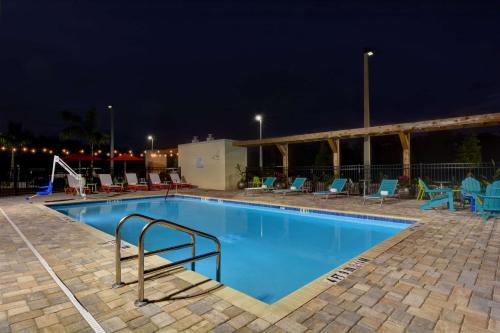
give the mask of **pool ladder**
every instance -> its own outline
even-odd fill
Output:
[[[164,219],[158,219],[140,214],[130,214],[120,220],[116,228],[115,235],[115,267],[116,269],[115,282],[112,287],[116,289],[125,285],[121,280],[121,262],[138,258],[138,298],[134,304],[139,307],[145,305],[149,302],[144,296],[144,275],[150,273],[157,271],[171,268],[189,263],[191,263],[191,270],[195,271],[195,262],[209,257],[216,256],[216,281],[220,283],[220,274],[221,259],[220,242],[216,237],[206,233],[186,227]],[[144,245],[145,236],[149,229],[155,225],[161,225],[171,229],[183,232],[190,235],[191,241],[186,243],[156,250],[145,252]],[[138,254],[121,257],[121,227],[128,221],[133,218],[143,220],[148,222],[143,228],[139,236],[138,243]],[[191,257],[166,264],[145,270],[144,267],[144,257],[182,249],[191,247]],[[196,235],[213,241],[216,247],[215,251],[205,253],[196,256]]]

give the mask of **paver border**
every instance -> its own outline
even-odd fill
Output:
[[[366,216],[370,218],[402,221],[415,222],[408,227],[357,256],[350,259],[272,304],[268,304],[230,287],[225,285],[215,290],[213,294],[233,305],[243,308],[248,312],[264,319],[271,323],[275,323],[291,313],[331,287],[333,283],[326,281],[327,277],[339,272],[342,268],[354,262],[359,258],[374,259],[405,239],[415,232],[425,223],[424,219],[417,217],[410,218],[393,215],[374,214],[355,211],[348,211],[282,204],[272,204],[268,202],[221,198],[210,196],[174,193],[168,197],[175,197],[198,198],[213,201],[258,205],[266,207],[282,208],[293,210],[300,212],[304,210],[337,215],[344,215],[357,217]],[[99,236],[107,241],[115,240],[113,236],[72,218],[49,207],[60,206],[84,203],[88,203],[126,201],[136,199],[162,198],[166,195],[149,195],[145,196],[127,196],[115,199],[84,199],[61,202],[50,202],[34,204],[46,210],[64,221],[78,222],[79,226],[85,230]],[[207,277],[187,269],[172,275],[192,284],[205,280]],[[218,283],[211,281],[200,288],[206,290],[211,289]],[[153,258],[161,264],[170,262],[166,259],[155,254]],[[130,250],[138,251],[136,245],[125,242],[130,246]]]

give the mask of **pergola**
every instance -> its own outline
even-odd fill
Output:
[[[500,125],[500,113],[491,113],[489,114],[475,115],[440,119],[385,125],[342,130],[328,131],[279,137],[251,140],[246,140],[234,141],[233,145],[237,146],[246,147],[265,145],[275,145],[281,153],[283,160],[284,173],[287,174],[289,164],[288,155],[288,148],[290,144],[324,141],[327,141],[333,153],[333,169],[336,176],[340,174],[340,139],[357,138],[371,136],[398,135],[402,148],[402,160],[404,168],[404,175],[410,176],[410,164],[411,134],[413,133],[459,129]]]

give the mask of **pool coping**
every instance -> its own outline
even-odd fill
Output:
[[[272,204],[261,201],[248,201],[237,199],[220,198],[209,196],[176,193],[167,196],[206,200],[206,201],[236,203],[297,211],[302,213],[315,212],[322,214],[371,218],[377,220],[387,220],[411,225],[385,240],[362,253],[350,259],[273,303],[268,304],[228,286],[224,285],[210,292],[231,304],[242,308],[249,312],[270,322],[275,323],[311,300],[334,285],[327,278],[342,271],[346,267],[352,265],[361,258],[370,262],[418,230],[422,225],[422,219],[417,217],[410,218],[391,215],[387,215],[346,211],[279,204]],[[93,233],[109,240],[115,240],[113,236],[70,217],[49,207],[60,206],[83,203],[112,202],[166,197],[164,195],[156,195],[152,196],[131,197],[109,200],[103,199],[77,200],[69,202],[55,202],[39,204],[63,221],[79,222],[78,225]],[[189,283],[194,284],[207,279],[205,275],[186,269],[172,274]],[[150,258],[159,264],[170,263],[167,259],[154,254]],[[201,286],[201,290],[210,290],[219,284],[213,280]],[[126,242],[132,255],[137,253],[137,246]]]

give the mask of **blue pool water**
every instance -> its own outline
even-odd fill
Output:
[[[121,218],[132,213],[139,213],[157,218],[163,218],[194,229],[200,230],[218,237],[221,243],[221,273],[222,283],[267,303],[272,303],[292,292],[402,230],[411,224],[355,217],[310,213],[235,203],[207,201],[191,198],[170,197],[166,200],[162,198],[154,198],[127,200],[116,202],[99,202],[50,206],[58,211],[114,236],[115,226]],[[183,233],[155,225],[146,236],[145,245],[148,251],[189,241],[189,237]],[[136,245],[138,236],[145,223],[139,220],[131,220],[122,229],[122,239]],[[197,262],[196,271],[213,279],[215,279],[215,257]],[[214,250],[214,243],[202,238],[197,238],[197,254]],[[190,256],[190,249],[184,249],[173,253],[167,253],[162,256],[170,260],[179,260]]]

